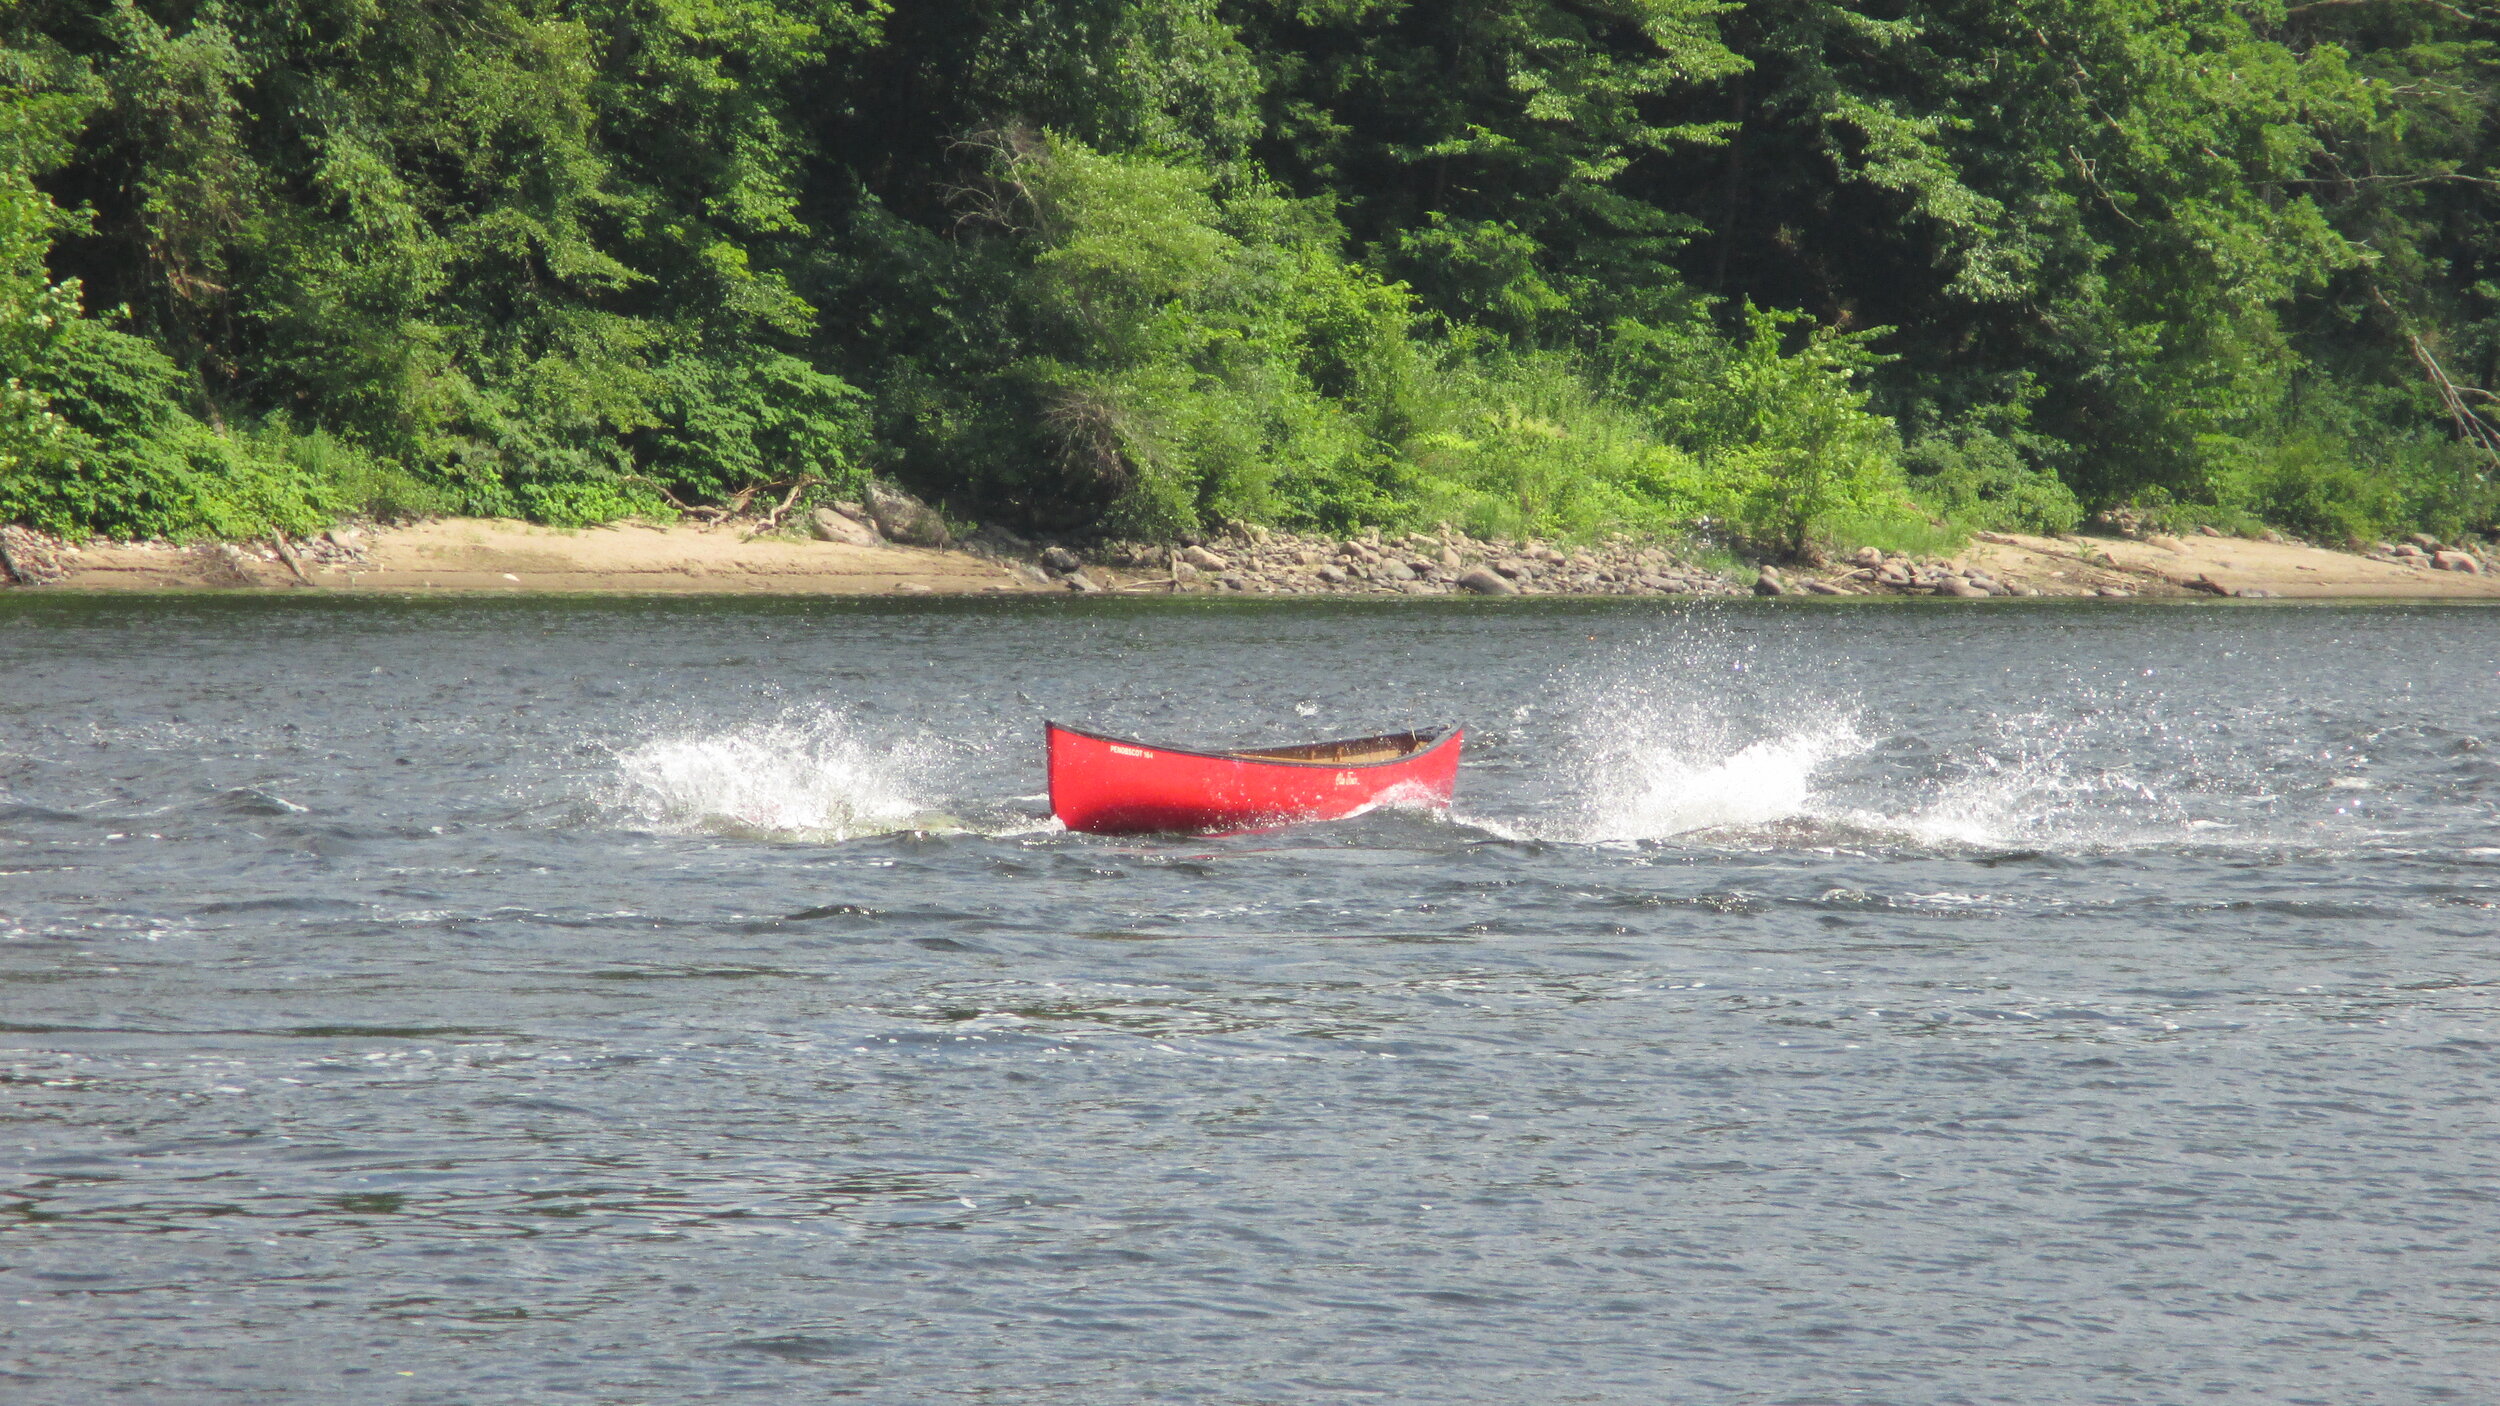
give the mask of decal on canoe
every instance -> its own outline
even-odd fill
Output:
[[[1134,757],[1151,757],[1155,754],[1148,750],[1115,744],[1111,744],[1108,750],[1115,754]]]

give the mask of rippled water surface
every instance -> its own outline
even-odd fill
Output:
[[[2500,1377],[2500,611],[2451,608],[1486,603],[106,600],[0,598],[0,1398],[13,1403],[386,1402],[1643,1403],[2488,1402]],[[1470,728],[1457,808],[1221,839],[1070,837],[1045,818],[1042,717],[1179,742],[1288,741],[1448,719]]]

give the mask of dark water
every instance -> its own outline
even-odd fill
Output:
[[[2500,611],[2436,608],[1438,604],[87,601],[0,600],[0,1401],[67,1402],[1763,1402],[2488,1402],[2500,1393]],[[1055,834],[1040,821],[1042,716],[1179,740],[1286,740],[1449,718],[1472,729],[1456,819],[1389,813],[1262,837],[1112,841]]]

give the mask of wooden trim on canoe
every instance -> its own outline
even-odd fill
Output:
[[[1201,758],[1341,769],[1389,765],[1413,759],[1446,743],[1458,734],[1454,728],[1440,727],[1355,738],[1243,750],[1211,751],[1141,741],[1045,721],[1045,727],[1103,742]]]

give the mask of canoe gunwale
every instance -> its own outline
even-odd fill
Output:
[[[1413,749],[1388,758],[1356,762],[1297,759],[1258,754],[1266,749],[1243,751],[1211,751],[1145,741],[1073,727],[1045,720],[1046,734],[1053,730],[1101,742],[1184,756],[1256,766],[1294,767],[1344,771],[1407,765],[1452,743],[1460,734],[1458,728],[1446,725],[1356,738],[1327,740],[1290,746],[1318,748],[1412,737],[1422,742]]]

